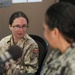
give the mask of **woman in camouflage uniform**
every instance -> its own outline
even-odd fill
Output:
[[[38,50],[38,46],[34,40],[26,33],[28,26],[29,21],[27,17],[23,12],[19,11],[18,11],[14,13],[13,13],[10,18],[9,21],[9,29],[11,30],[12,34],[12,35],[7,36],[2,39],[0,43],[0,55],[2,55],[2,52],[4,54],[10,46],[15,45],[17,45],[22,48],[23,53],[20,59],[16,61],[15,60],[15,65],[17,65],[13,68],[12,69],[13,65],[12,63],[12,66],[7,65],[6,63],[5,66],[6,67],[10,66],[8,67],[10,68],[7,69],[7,67],[5,72],[4,75],[17,75],[21,73],[33,73],[33,74],[37,71],[38,67],[38,55],[39,51]]]
[[[54,48],[54,49],[50,55],[49,56],[46,62],[45,63],[45,64],[42,71],[41,70],[41,75],[75,75],[75,6],[71,4],[66,2],[67,3],[63,2],[59,2],[57,3],[56,3],[49,7],[46,12],[45,17],[45,21],[43,25],[44,31],[44,36],[50,45],[50,46]]]

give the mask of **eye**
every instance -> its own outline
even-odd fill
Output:
[[[24,25],[22,26],[23,28],[28,27],[27,25]]]
[[[15,25],[15,27],[21,27],[19,25]]]

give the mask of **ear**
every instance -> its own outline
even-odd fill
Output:
[[[9,26],[10,31],[12,26],[10,25],[9,25]]]
[[[60,33],[58,29],[56,28],[54,28],[53,31],[54,37],[60,38],[59,37]]]

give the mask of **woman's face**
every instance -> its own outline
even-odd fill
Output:
[[[57,37],[56,30],[54,29],[52,30],[51,31],[45,23],[43,23],[44,32],[44,36],[45,38],[48,42],[51,47],[56,48],[57,48],[57,42],[58,38]]]
[[[21,17],[18,17],[20,18],[16,18],[13,22],[11,26],[10,24],[9,27],[14,37],[18,38],[19,39],[23,37],[26,32],[27,28],[27,20],[25,18]]]

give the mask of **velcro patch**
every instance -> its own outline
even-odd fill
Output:
[[[34,49],[33,51],[34,53],[38,53],[38,49]]]

